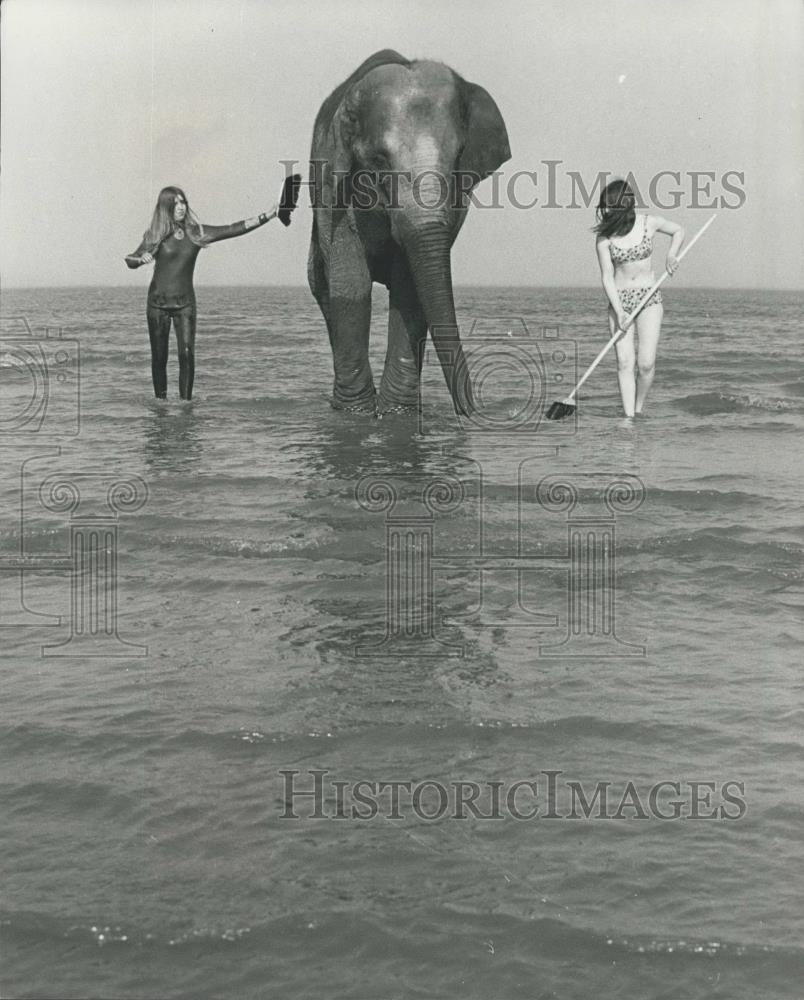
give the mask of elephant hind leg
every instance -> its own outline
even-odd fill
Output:
[[[427,323],[406,258],[399,250],[395,255],[392,268],[389,303],[388,345],[378,401],[378,412],[385,412],[418,408],[420,380],[423,356],[426,343]]]

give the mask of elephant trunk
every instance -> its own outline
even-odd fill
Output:
[[[474,400],[466,362],[459,336],[453,295],[450,254],[452,239],[448,220],[429,219],[405,228],[399,235],[434,344],[456,411],[467,416],[474,411]]]

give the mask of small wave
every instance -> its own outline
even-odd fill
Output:
[[[789,432],[801,433],[800,422],[763,419],[761,411],[756,411],[757,421],[750,423],[728,423],[728,432],[732,434],[745,431],[751,432],[760,429],[763,433],[774,432],[791,433]],[[710,437],[717,425],[710,422],[697,421],[689,426],[679,428],[678,433],[686,435],[703,435]]]
[[[676,489],[650,488],[647,497],[652,509],[658,504],[665,504],[685,511],[700,510],[711,511],[718,508],[736,508],[744,505],[759,504],[765,505],[774,499],[761,494],[735,490],[716,490],[711,488],[689,489]]]
[[[610,948],[632,954],[649,954],[698,956],[714,958],[718,957],[763,958],[773,956],[797,959],[804,969],[804,952],[800,949],[769,944],[765,945],[734,943],[725,942],[714,939],[655,939],[648,936],[641,935],[630,937],[608,937],[605,944]]]
[[[795,568],[801,565],[803,553],[800,545],[789,542],[749,542],[740,537],[741,530],[732,528],[714,528],[693,532],[681,532],[644,539],[633,542],[623,541],[618,546],[618,555],[648,553],[664,554],[673,557],[694,557],[698,559],[714,559],[722,561],[731,561],[756,568],[781,567]]]
[[[544,722],[513,725],[495,720],[474,723],[479,728],[505,729],[529,742],[537,735],[551,737],[564,741],[569,738],[579,738],[588,739],[597,737],[610,740],[618,744],[624,741],[631,741],[640,744],[654,745],[657,741],[667,740],[671,745],[677,742],[700,737],[700,730],[696,727],[657,722],[652,720],[610,720],[597,716],[579,715],[553,719]]]
[[[399,943],[398,932],[386,920],[353,914],[345,921],[343,912],[329,911],[314,913],[293,912],[255,926],[232,924],[201,926],[176,925],[147,928],[104,921],[77,921],[34,912],[5,912],[0,919],[0,931],[8,942],[28,943],[66,941],[92,948],[131,948],[164,951],[203,948],[231,949],[245,946],[249,953],[273,946],[278,938],[300,941],[299,935],[308,936],[321,949],[334,952],[355,941],[379,954],[393,942]],[[566,920],[534,915],[528,917],[497,913],[493,924],[512,946],[541,954],[576,957],[579,951],[604,961],[625,960],[644,955],[703,961],[721,959],[751,963],[772,960],[784,962],[788,971],[804,973],[804,949],[790,945],[722,941],[719,937],[656,937],[649,934],[627,935],[601,932],[571,925]],[[442,938],[446,924],[462,937],[474,926],[479,936],[488,932],[487,917],[469,908],[448,904],[439,911],[440,920],[425,919],[425,927],[419,927],[418,935],[437,927]]]
[[[738,960],[749,965],[774,959],[804,971],[804,948],[776,943],[733,942],[714,937],[661,937],[648,934],[630,934],[606,933],[573,925],[564,919],[541,916],[536,911],[527,918],[509,913],[495,915],[499,926],[503,924],[507,942],[527,944],[543,953],[571,955],[582,950],[585,955],[609,961],[626,960],[649,954],[679,960]],[[482,916],[471,908],[448,905],[444,908],[481,929],[486,926]],[[543,897],[541,903],[549,907],[558,907],[557,903]]]
[[[162,720],[158,713],[143,709],[110,717],[105,725],[96,728],[82,729],[74,726],[38,725],[30,722],[0,727],[0,751],[8,758],[17,755],[25,757],[35,754],[40,757],[50,754],[61,758],[71,754],[101,754],[105,760],[137,752],[147,752],[161,733]]]
[[[180,548],[192,551],[200,551],[212,556],[223,557],[269,559],[285,554],[292,555],[318,549],[328,542],[335,540],[335,533],[330,529],[307,529],[303,531],[293,532],[283,538],[269,539],[258,539],[242,538],[214,535],[204,536],[164,535],[159,541],[164,548]]]
[[[31,814],[37,816],[62,814],[68,816],[98,817],[103,816],[119,818],[123,814],[131,816],[138,811],[141,805],[138,797],[130,796],[109,786],[93,782],[54,781],[31,782],[4,790],[5,807],[9,814],[20,815]]]
[[[804,402],[781,397],[769,397],[756,393],[732,393],[717,391],[689,395],[678,400],[677,405],[686,411],[698,415],[704,416],[722,413],[735,413],[756,411],[773,413],[788,412],[804,412]]]
[[[146,930],[140,928],[99,921],[95,923],[82,923],[45,914],[27,912],[7,913],[0,917],[0,929],[7,940],[21,942],[66,940],[98,947],[127,945],[137,947],[172,948],[203,943],[207,946],[237,942],[249,935],[251,927],[228,926],[193,928],[169,928]]]
[[[700,476],[693,480],[693,482],[700,483],[728,483],[739,480],[751,481],[752,477],[747,475],[743,475],[736,473],[730,472],[728,473],[716,473]]]

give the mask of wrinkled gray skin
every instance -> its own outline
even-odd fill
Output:
[[[333,355],[335,378],[332,404],[337,408],[383,412],[417,406],[424,342],[429,328],[457,412],[471,414],[474,404],[463,353],[457,333],[449,251],[466,217],[468,194],[454,204],[455,171],[472,172],[476,184],[511,157],[506,128],[496,104],[484,89],[467,82],[443,64],[429,61],[410,62],[389,49],[372,56],[323,103],[315,123],[311,155],[311,189],[314,217],[308,267],[309,284],[325,318]],[[390,291],[387,353],[380,388],[376,395],[368,354],[372,284],[376,280]],[[381,203],[369,210],[354,207],[354,173],[361,170],[407,171],[420,179],[415,198],[411,180],[398,181],[397,209],[389,207],[389,184],[372,183]],[[446,178],[452,189],[446,199],[437,178],[426,170]]]

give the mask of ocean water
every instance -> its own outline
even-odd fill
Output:
[[[655,382],[644,419],[622,419],[611,358],[586,383],[574,421],[546,424],[538,415],[589,363],[608,334],[600,291],[593,289],[457,289],[458,316],[482,384],[483,421],[467,428],[453,414],[432,349],[425,363],[422,418],[397,414],[380,420],[330,409],[331,360],[318,308],[304,288],[200,288],[195,400],[179,403],[174,348],[166,404],[152,400],[142,286],[5,291],[2,298],[0,445],[0,661],[4,682],[0,996],[10,997],[223,998],[668,998],[798,998],[804,978],[801,625],[804,380],[799,363],[801,293],[670,289]],[[87,579],[97,580],[115,627],[105,637],[79,641]],[[604,783],[612,805],[585,818],[569,804],[569,781],[591,796]],[[378,380],[385,349],[385,300],[376,294],[371,351]],[[377,816],[355,819],[353,791],[338,781],[376,787]],[[475,783],[479,815],[439,798],[459,782]],[[381,782],[408,782],[422,793],[415,802],[401,785],[396,818]],[[99,555],[76,548],[93,524],[104,532]],[[496,819],[488,797],[496,784],[504,798]],[[568,530],[582,547],[570,559]]]

